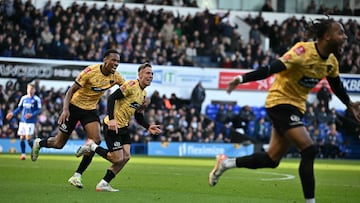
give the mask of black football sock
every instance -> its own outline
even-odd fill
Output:
[[[40,148],[43,147],[48,148],[48,146],[47,142],[48,138],[43,138],[45,139],[41,139],[41,141],[39,143]]]
[[[302,185],[304,196],[307,200],[308,199],[314,198],[315,188],[315,183],[314,172],[313,167],[315,158],[317,154],[317,148],[313,145],[301,151],[301,159],[299,169],[299,173]]]
[[[33,147],[33,140],[28,140],[28,143],[31,148]]]
[[[80,163],[77,170],[76,171],[77,173],[82,174],[83,174],[83,173],[87,168],[90,164],[93,158],[94,155],[94,151],[93,153],[92,151],[90,155],[84,155],[81,162]]]
[[[108,169],[104,177],[103,176],[103,180],[104,180],[109,183],[110,183],[110,182],[115,176],[115,175],[112,171]]]
[[[236,166],[238,167],[242,167],[251,169],[264,168],[276,168],[279,164],[279,162],[278,161],[274,161],[270,158],[266,152],[259,152],[252,154],[252,155],[241,157],[236,158]]]
[[[107,159],[107,156],[108,150],[103,148],[104,147],[98,146],[95,150],[95,152],[101,156],[105,159]]]

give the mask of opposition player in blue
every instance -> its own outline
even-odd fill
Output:
[[[21,112],[21,116],[17,133],[20,138],[21,155],[20,159],[24,161],[26,157],[25,148],[25,138],[32,149],[33,143],[33,138],[35,130],[35,125],[37,121],[37,117],[40,113],[42,107],[41,100],[35,93],[36,90],[34,84],[27,84],[27,94],[21,97],[17,108],[10,112],[6,115],[6,119],[9,120],[15,115]]]

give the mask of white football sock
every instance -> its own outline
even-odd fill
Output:
[[[75,172],[73,176],[76,177],[81,177],[81,174],[76,172]]]
[[[306,199],[306,203],[315,203],[315,198],[311,198],[313,199]]]
[[[225,160],[224,161],[223,163],[226,168],[235,168],[236,166],[236,159],[234,158],[229,158]]]
[[[94,143],[90,145],[90,147],[91,151],[95,151],[98,146],[96,143]]]
[[[108,184],[108,182],[107,182],[103,179],[101,179],[100,184]]]

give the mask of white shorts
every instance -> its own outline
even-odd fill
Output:
[[[29,135],[34,135],[35,125],[34,123],[30,123],[20,122],[19,125],[18,132],[16,133],[20,136]]]

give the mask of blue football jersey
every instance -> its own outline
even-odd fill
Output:
[[[27,95],[23,95],[25,96],[22,96],[19,102],[18,106],[13,112],[14,115],[16,115],[21,111],[22,111],[21,114],[20,122],[31,123],[36,123],[37,119],[37,115],[41,112],[42,105],[41,103],[41,99],[36,95],[30,97]],[[25,115],[30,113],[31,114],[33,115],[30,118],[26,119]]]

